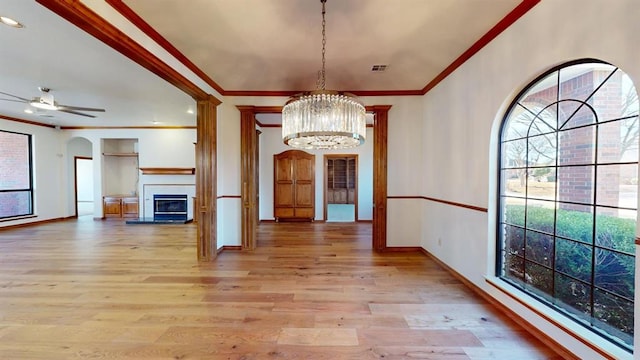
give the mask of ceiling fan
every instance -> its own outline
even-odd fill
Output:
[[[26,103],[38,109],[59,111],[81,116],[95,118],[94,115],[84,113],[79,111],[101,112],[105,112],[105,109],[84,107],[67,105],[60,104],[54,100],[54,96],[50,93],[50,89],[45,87],[38,87],[42,94],[40,96],[29,99],[3,92],[0,92],[0,94],[16,98],[14,99],[10,99],[0,98],[0,100]]]

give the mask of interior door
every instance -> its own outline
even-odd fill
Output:
[[[295,211],[294,216],[298,218],[314,218],[314,200],[315,188],[314,184],[315,176],[314,167],[315,157],[302,154],[298,154],[295,160],[293,169],[294,173],[294,190],[295,204],[294,202]]]

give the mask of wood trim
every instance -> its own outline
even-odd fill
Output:
[[[324,171],[323,178],[323,217],[326,222],[328,215],[328,200],[327,196],[328,190],[328,163],[330,159],[339,159],[343,158],[348,159],[355,159],[355,170],[356,178],[354,192],[354,222],[358,222],[358,207],[359,203],[358,199],[359,183],[359,171],[360,169],[359,158],[358,154],[353,153],[351,154],[325,154],[323,158],[323,167]],[[347,192],[347,204],[348,202],[348,190]]]
[[[312,89],[308,89],[306,90],[280,91],[272,91],[264,90],[266,91],[256,90],[251,91],[237,90],[230,90],[221,92],[222,95],[227,96],[245,96],[268,97],[290,97]],[[421,90],[346,90],[343,92],[348,92],[357,96],[416,96],[424,95]]]
[[[612,356],[603,350],[574,333],[570,328],[562,324],[533,307],[499,286],[485,278],[486,283],[493,287],[517,302],[548,322],[559,328],[566,333],[599,354],[604,358],[610,360],[616,360],[617,358]],[[531,326],[533,326],[524,319],[520,318],[515,322],[524,322]],[[516,313],[509,309],[500,303],[503,307],[507,308],[509,312]],[[572,359],[581,359],[572,354],[573,355]],[[539,337],[532,331],[530,331],[534,336]],[[536,328],[536,332],[544,333]],[[549,344],[548,345],[555,350],[555,348]],[[494,299],[494,301],[498,301]],[[565,351],[569,351],[565,349]]]
[[[387,199],[421,199],[441,203],[454,206],[460,207],[477,211],[484,212],[488,212],[487,208],[480,207],[472,205],[455,202],[447,200],[423,196],[388,196]]]
[[[255,184],[256,174],[258,166],[256,156],[257,137],[255,116],[256,112],[256,107],[252,106],[236,106],[240,112],[241,158],[241,196],[242,200],[241,221],[241,241],[243,250],[254,250],[257,244],[257,210],[256,206],[257,200],[257,190],[258,184]]]
[[[358,220],[355,222],[360,223],[371,223],[374,221],[370,220]]]
[[[37,126],[47,127],[52,129],[57,127],[55,125],[45,124],[29,120],[22,119],[4,115],[0,115],[0,119],[22,123]]]
[[[192,62],[151,26],[138,15],[127,5],[121,0],[104,0],[112,7],[131,22],[135,26],[168,52],[195,74],[203,80],[214,89],[222,95],[226,95],[221,87],[212,79]]]
[[[223,196],[218,196],[217,199],[221,199],[230,198],[240,199],[242,198],[241,195],[221,195]]]
[[[0,231],[18,228],[38,225],[55,222],[65,221],[73,219],[75,217],[71,216],[69,217],[61,217],[50,219],[42,220],[31,222],[26,223],[16,224],[0,227]],[[27,216],[5,219],[1,219],[0,222],[5,222],[22,220],[26,219],[37,218],[37,215],[31,215]]]
[[[104,43],[163,79],[177,87],[197,100],[207,99],[209,95],[195,84],[135,41],[113,25],[101,17],[81,2],[76,0],[36,0],[37,2]]]
[[[209,262],[215,260],[217,253],[217,149],[217,106],[221,102],[211,95],[207,100],[197,100],[197,138],[195,147],[196,159],[196,184],[197,214],[193,214],[197,221],[197,251],[198,261]]]
[[[195,174],[195,168],[150,168],[146,167],[144,168],[140,168],[142,175],[191,175]]]
[[[635,243],[636,245],[640,245],[640,237],[636,237],[635,239]]]
[[[242,249],[242,247],[241,246],[237,246],[225,245],[218,249],[217,248],[217,253],[218,255],[225,251],[241,251]]]
[[[384,250],[385,252],[396,253],[418,252],[421,252],[423,249],[420,247],[387,247]]]
[[[421,94],[423,95],[427,93],[483,48],[505,30],[509,27],[541,1],[542,0],[523,0],[520,4],[504,17],[493,27],[470,47],[464,52],[439,74],[433,79],[422,89]]]
[[[447,271],[454,277],[493,306],[506,315],[531,334],[558,354],[565,359],[580,360],[580,358],[575,355],[554,339],[536,327],[512,310],[501,303],[488,293],[470,281],[465,277],[435,256],[423,248],[421,248],[421,252],[426,256],[430,258]]]
[[[106,129],[166,129],[197,129],[197,126],[61,126],[60,129],[65,130],[90,130],[97,129],[101,130]]]
[[[16,221],[26,219],[35,218],[38,216],[36,215],[27,215],[23,216],[19,216],[15,217],[7,218],[0,219],[0,223],[3,222]],[[0,229],[3,229],[5,227],[0,227]]]
[[[256,120],[256,123],[259,127],[264,128],[280,128],[283,126],[280,124],[264,124]]]
[[[391,107],[390,105],[381,105],[366,108],[374,112],[374,120],[373,169],[373,195],[372,248],[376,251],[382,251],[386,249],[387,245],[387,184],[388,170],[387,166],[388,160],[388,140],[388,113]]]

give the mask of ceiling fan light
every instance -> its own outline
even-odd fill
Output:
[[[35,99],[29,102],[30,105],[37,108],[47,110],[58,110],[57,106],[54,104],[43,102],[42,99]]]
[[[37,108],[47,110],[58,110],[58,108],[54,100],[54,98],[52,94],[45,92],[39,97],[34,98],[30,101],[30,105]]]

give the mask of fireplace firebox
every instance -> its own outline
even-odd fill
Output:
[[[154,212],[153,217],[154,221],[176,221],[183,222],[187,221],[188,212],[187,211],[187,195],[165,194],[154,194]]]

